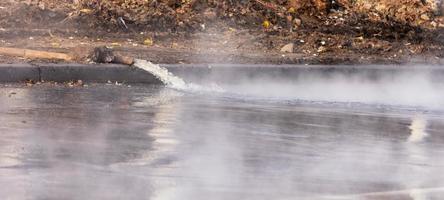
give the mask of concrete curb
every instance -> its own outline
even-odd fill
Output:
[[[40,80],[39,71],[40,70],[36,67],[28,64],[1,64],[0,67],[0,82],[18,82],[28,80]]]
[[[40,80],[50,81],[63,82],[74,80],[81,80],[87,82],[93,82],[102,83],[110,81],[113,82],[136,83],[155,84],[160,84],[161,82],[151,74],[138,68],[132,67],[126,65],[104,64],[93,65],[71,64],[64,65],[56,64],[41,64],[36,66],[40,72]]]
[[[427,73],[435,80],[444,81],[444,67],[439,66],[409,65],[397,66],[399,65],[337,65],[333,66],[323,65],[258,65],[224,64],[170,64],[161,66],[168,68],[173,73],[187,80],[199,82],[205,80],[215,81],[234,82],[244,80],[246,78],[269,77],[290,78],[314,75],[329,76],[333,74],[340,74],[346,76],[364,76],[368,79],[377,79],[382,76],[386,77],[395,76],[400,73]],[[134,67],[130,67],[125,65],[107,64],[89,64],[91,65],[80,64],[0,64],[0,82],[23,82],[27,80],[42,81],[51,81],[62,82],[80,80],[87,82],[93,82],[102,83],[110,81],[115,82],[131,83],[160,84],[159,80],[149,73]]]
[[[0,82],[6,83],[7,82],[24,82],[28,80],[41,81],[48,81],[63,82],[79,80],[87,82],[91,82],[104,83],[110,81],[114,82],[135,83],[160,84],[161,82],[151,74],[137,68],[131,67],[125,65],[105,64],[83,65],[85,64],[35,64],[31,65],[27,64],[0,64]]]

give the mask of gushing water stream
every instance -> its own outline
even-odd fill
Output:
[[[152,74],[161,81],[167,86],[176,89],[186,89],[187,85],[185,81],[181,78],[174,75],[165,68],[162,67],[145,60],[137,59],[136,59],[133,65],[148,72]]]
[[[213,84],[209,86],[203,86],[191,83],[187,83],[181,78],[175,75],[168,71],[168,69],[162,67],[156,64],[154,64],[146,60],[136,59],[133,65],[150,73],[153,75],[166,85],[167,87],[179,90],[196,91],[219,92],[223,92],[224,90],[220,87],[217,85]]]

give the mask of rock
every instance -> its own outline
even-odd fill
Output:
[[[105,46],[101,46],[103,47],[96,47],[93,52],[91,56],[92,60],[97,63],[109,63],[124,64],[131,65],[134,63],[134,59],[130,57],[122,56],[113,52],[113,50]]]
[[[100,63],[111,63],[115,58],[114,54],[112,50],[106,47],[102,46],[103,47],[96,47],[92,56],[92,60],[95,62]]]
[[[290,43],[282,47],[280,51],[284,53],[293,53],[294,51],[294,43]]]
[[[420,17],[422,20],[429,21],[430,19],[428,15],[426,14],[422,14]]]
[[[429,24],[433,27],[435,28],[439,25],[434,21],[433,21]]]
[[[298,27],[301,26],[302,22],[302,20],[298,18],[296,18],[293,20],[294,24]]]
[[[317,51],[318,53],[322,53],[327,51],[327,48],[323,46],[320,46]]]

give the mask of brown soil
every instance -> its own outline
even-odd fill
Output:
[[[242,23],[234,22],[227,17],[219,17],[209,20],[200,20],[198,25],[193,24],[181,29],[172,26],[156,27],[156,22],[149,21],[140,24],[130,20],[125,21],[128,28],[118,24],[115,16],[106,18],[74,6],[66,0],[60,0],[57,4],[43,3],[25,3],[19,0],[2,0],[0,4],[0,46],[24,48],[62,52],[82,51],[104,45],[115,49],[123,54],[153,61],[159,63],[231,63],[342,64],[386,64],[416,62],[439,63],[444,55],[444,32],[439,20],[428,23],[416,24],[393,20],[385,21],[372,20],[367,16],[340,10],[333,11],[315,16],[308,14],[297,15],[302,24],[291,30],[278,24],[285,24],[285,19],[282,23],[268,11],[263,15],[253,18],[235,16],[238,21],[243,19]],[[37,62],[60,62],[0,56],[0,63]],[[293,53],[284,53],[279,50],[288,43],[293,43],[295,47]],[[271,27],[260,22],[269,20]],[[201,13],[212,16],[205,9]],[[266,20],[261,17],[270,15]],[[146,23],[153,24],[149,28]],[[193,19],[200,17],[196,14]]]

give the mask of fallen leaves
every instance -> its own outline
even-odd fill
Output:
[[[183,32],[206,31],[214,22],[221,21],[237,24],[244,27],[249,27],[253,26],[275,32],[292,31],[299,28],[303,25],[314,26],[334,15],[338,19],[336,23],[346,23],[347,16],[357,16],[366,15],[369,20],[390,24],[394,21],[415,26],[427,25],[435,28],[442,22],[434,21],[437,5],[436,0],[401,0],[397,1],[387,0],[289,0],[254,0],[248,1],[214,0],[199,1],[195,0],[168,0],[160,1],[138,0],[113,0],[101,1],[79,0],[78,14],[93,15],[99,19],[100,23],[108,24],[121,25],[123,20],[125,29],[130,29],[134,27],[143,27],[149,30],[176,32]],[[154,45],[148,40],[145,45],[149,46]],[[342,12],[344,16],[337,14]]]
[[[354,8],[356,12],[363,13],[369,16],[372,20],[377,21],[385,21],[388,19],[392,19],[402,23],[405,23],[413,25],[420,25],[430,21],[435,12],[437,12],[437,1],[433,0],[400,0],[396,1],[386,0],[357,0],[354,4]]]
[[[262,25],[265,29],[269,29],[271,26],[271,22],[267,20],[263,21]]]
[[[143,43],[143,44],[147,46],[151,46],[155,43],[154,42],[151,38],[146,38]]]

